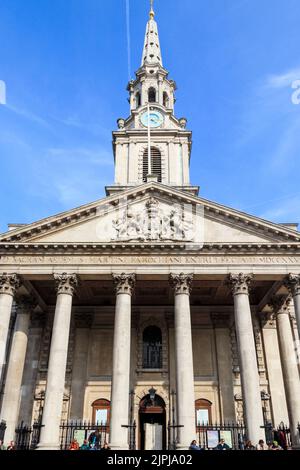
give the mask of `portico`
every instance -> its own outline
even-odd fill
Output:
[[[191,254],[163,255],[152,250],[151,256],[141,255],[141,265],[137,263],[138,255],[123,254],[115,257],[115,265],[105,265],[105,257],[97,256],[89,258],[89,266],[75,264],[77,254],[69,256],[68,261],[75,260],[68,268],[69,274],[55,273],[56,281],[50,273],[50,265],[41,265],[41,256],[38,264],[32,264],[35,255],[21,259],[18,268],[20,283],[25,283],[29,297],[35,295],[42,322],[42,307],[47,304],[47,315],[50,322],[55,304],[59,315],[62,294],[73,302],[66,307],[73,320],[64,313],[58,327],[51,327],[52,341],[48,345],[50,356],[55,357],[56,343],[64,331],[64,341],[58,349],[65,359],[55,360],[55,386],[59,387],[57,377],[61,373],[60,393],[53,402],[45,402],[43,415],[45,434],[47,429],[56,430],[54,439],[41,440],[41,447],[59,448],[59,426],[62,415],[64,391],[68,396],[81,376],[83,391],[80,404],[76,404],[77,396],[70,397],[65,414],[66,418],[91,419],[93,397],[105,398],[112,402],[110,419],[112,439],[116,426],[118,438],[122,434],[124,439],[116,441],[116,448],[128,447],[127,428],[120,434],[120,427],[130,422],[130,390],[134,390],[133,416],[138,419],[138,401],[152,384],[165,399],[168,418],[171,391],[176,390],[176,410],[177,422],[189,430],[182,440],[178,436],[178,445],[187,446],[190,435],[196,432],[195,421],[195,400],[207,397],[213,404],[212,414],[217,421],[232,419],[228,410],[232,409],[236,420],[240,419],[238,404],[234,402],[234,395],[240,393],[250,403],[253,399],[253,406],[244,406],[244,418],[254,441],[262,435],[263,418],[260,394],[262,390],[274,391],[278,384],[268,382],[267,375],[259,361],[258,343],[254,327],[239,327],[239,315],[246,322],[245,309],[248,309],[248,320],[258,322],[262,341],[264,320],[269,310],[267,299],[271,301],[275,288],[279,292],[286,291],[286,255],[281,258],[281,264],[271,268],[277,272],[271,275],[268,264],[260,264],[261,256],[255,269],[260,275],[252,275],[253,265],[243,268],[243,274],[239,274],[241,267],[233,264],[232,271],[236,273],[228,277],[226,264],[215,266],[221,262],[219,255]],[[146,324],[157,325],[164,333],[162,348],[162,366],[160,370],[144,369],[140,361],[141,328]],[[216,315],[225,319],[226,333],[222,340],[224,349],[229,344],[232,351],[236,346],[239,371],[231,364],[228,369],[231,373],[231,377],[221,375],[213,363],[220,360],[220,344],[216,351]],[[191,338],[191,349],[186,347],[180,352],[182,344],[187,345],[187,340],[180,337],[180,322],[185,321],[183,305],[178,306],[172,285],[184,286],[185,278],[189,282],[183,299],[190,310],[182,332]],[[67,358],[72,353],[76,358],[76,350],[81,347],[81,361],[86,357],[87,373],[84,377],[79,368],[73,370],[71,375],[68,369]],[[79,283],[75,290],[69,291],[64,283],[64,292],[57,296],[55,284],[59,278],[67,283],[74,278],[75,266]],[[125,315],[122,294],[133,302],[127,306],[128,338],[118,319],[118,311]],[[190,374],[193,386],[183,390],[188,396],[182,396],[180,390],[181,363],[184,373]],[[36,392],[44,388],[44,383],[51,383],[51,361],[46,375],[40,371],[36,383]],[[251,302],[247,288],[239,294],[231,291],[230,287],[242,286],[246,279],[251,279]],[[272,407],[280,420],[285,420],[284,403],[279,417],[279,405],[272,402]],[[77,340],[74,345],[72,336],[78,338],[83,331],[89,331],[84,344]],[[235,295],[246,295],[245,305],[236,304]],[[18,417],[19,402],[15,399],[15,408],[10,402],[9,407]],[[297,330],[291,323],[288,338],[295,337]],[[237,263],[238,257],[228,255],[225,262]],[[295,388],[299,387],[299,378],[295,372],[293,382]],[[7,406],[3,399],[1,412],[4,419]],[[93,273],[101,258],[101,273]],[[247,351],[246,360],[254,362],[250,365],[244,363],[243,351]],[[126,289],[124,293],[115,291],[116,284]],[[67,327],[61,328],[66,320],[72,330],[69,336]],[[74,408],[82,410],[81,415],[71,415]],[[102,353],[105,348],[104,358],[113,362],[103,365]],[[29,397],[20,395],[21,407]],[[5,267],[7,277],[11,269],[8,262]],[[234,330],[237,340],[236,345],[232,335]],[[12,362],[14,353],[12,349],[9,358]],[[295,406],[287,402],[287,410]],[[29,423],[35,413],[32,408]],[[287,381],[283,375],[284,391]],[[135,274],[133,270],[132,259],[135,263]],[[45,335],[45,325],[40,334]],[[46,338],[41,337],[41,343],[45,343]],[[115,389],[110,388],[115,379]],[[96,356],[99,364],[94,364]],[[219,271],[212,275],[212,270]]]

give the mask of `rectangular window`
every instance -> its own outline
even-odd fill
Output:
[[[197,422],[197,426],[206,425],[210,424],[209,423],[209,410],[207,409],[199,409],[197,410],[196,411],[197,415],[196,418]]]
[[[96,410],[95,419],[96,423],[101,424],[106,424],[108,419],[108,410],[106,409],[98,409]]]

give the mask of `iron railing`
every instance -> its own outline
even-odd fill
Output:
[[[168,439],[167,446],[168,450],[176,450],[178,441],[178,428],[182,428],[185,426],[181,425],[176,425],[175,423],[171,424],[172,423],[168,422]]]
[[[32,450],[36,449],[40,439],[40,434],[42,426],[41,422],[34,422],[32,426],[25,425],[22,421],[18,426],[15,431],[16,437],[15,441],[17,450]]]
[[[6,421],[2,420],[0,423],[0,439],[3,443],[5,437],[6,425]]]
[[[128,438],[129,446],[129,450],[136,450],[136,422],[135,420],[129,425],[122,425],[122,427],[127,428],[128,428],[129,434]]]
[[[60,447],[63,451],[69,449],[72,442],[76,439],[80,447],[85,439],[87,441],[89,448],[93,448],[98,449],[102,448],[105,442],[109,442],[109,426],[102,424],[77,420],[79,421],[67,421],[62,423],[60,427]],[[246,429],[243,423],[223,423],[211,425],[205,424],[197,426],[197,430],[199,446],[205,449],[214,449],[222,437],[232,450],[243,450],[247,439]],[[16,449],[21,450],[33,450],[37,448],[40,438],[40,434],[42,426],[40,422],[34,422],[32,426],[27,426],[22,422],[16,429]],[[282,422],[277,428],[273,427],[272,423],[268,423],[264,426],[266,434],[266,443],[270,445],[273,441],[277,441],[280,447],[285,450],[292,448],[290,428]],[[176,450],[177,444],[177,429],[183,426],[168,423],[168,437],[167,442],[168,450]],[[129,425],[124,426],[129,430],[129,450],[136,450],[136,422],[134,421]],[[5,421],[0,421],[0,440],[4,441],[6,426]],[[93,432],[96,437],[93,444],[91,436]],[[300,441],[300,422],[297,427]]]
[[[85,440],[91,449],[99,450],[103,447],[105,442],[109,442],[109,427],[107,424],[99,423],[95,423],[87,421],[75,420],[70,421],[64,421],[60,426],[60,450],[67,450],[70,448],[71,444],[75,440],[78,442],[79,448]]]
[[[197,426],[197,431],[199,446],[205,449],[214,449],[219,443],[220,439],[224,439],[226,444],[233,450],[243,450],[246,439],[246,426],[242,423],[224,423],[211,425],[203,423],[203,424]]]

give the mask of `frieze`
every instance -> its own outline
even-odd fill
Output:
[[[120,265],[129,264],[138,265],[151,264],[155,265],[160,264],[175,264],[184,265],[188,264],[195,265],[259,265],[300,265],[300,257],[274,256],[207,256],[195,255],[191,256],[187,255],[165,256],[146,256],[130,255],[118,256],[114,255],[94,256],[46,256],[6,256],[0,256],[0,265],[56,265],[111,265]]]

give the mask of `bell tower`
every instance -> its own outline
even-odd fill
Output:
[[[113,132],[113,146],[115,166],[115,184],[106,188],[107,196],[150,181],[156,181],[164,185],[172,186],[180,190],[198,194],[199,188],[191,186],[189,170],[192,141],[192,132],[186,129],[187,120],[183,117],[178,119],[174,114],[176,83],[170,79],[168,71],[164,68],[157,25],[153,8],[153,0],[151,6],[145,34],[141,65],[135,74],[136,78],[128,83],[127,90],[129,94],[130,114],[128,118],[118,118],[118,130]]]

